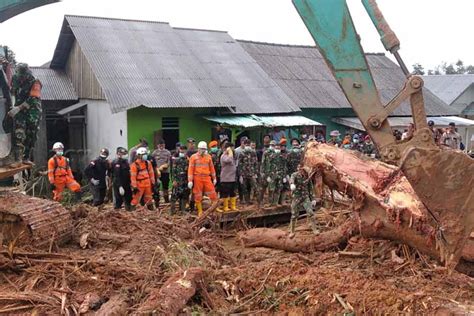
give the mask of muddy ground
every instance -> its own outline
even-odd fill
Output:
[[[131,213],[114,211],[108,206],[101,210],[85,205],[72,209],[74,217],[74,232],[72,241],[60,247],[51,242],[46,248],[10,245],[4,247],[0,256],[0,313],[34,315],[104,315],[110,305],[119,306],[116,315],[136,313],[173,276],[182,275],[192,267],[202,267],[203,275],[196,284],[187,285],[195,288],[195,292],[180,311],[185,314],[287,314],[291,315],[410,314],[429,314],[458,308],[462,311],[473,310],[474,294],[474,279],[455,271],[450,275],[436,262],[405,246],[382,240],[370,240],[359,237],[352,238],[349,243],[324,253],[298,254],[263,248],[243,248],[236,236],[238,230],[230,226],[223,230],[216,227],[206,229],[193,225],[196,219],[193,215],[168,216],[166,209],[156,212],[141,210]],[[337,205],[329,211],[324,210],[317,215],[322,231],[339,223],[346,212],[343,205]],[[298,234],[311,234],[303,218],[298,224]]]

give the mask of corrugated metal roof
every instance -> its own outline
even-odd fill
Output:
[[[295,103],[302,108],[347,108],[351,107],[345,96],[317,48],[313,46],[296,46],[244,41],[238,41],[244,48]],[[382,101],[386,105],[400,90],[404,85],[405,77],[399,67],[383,54],[367,54],[367,59]],[[457,114],[441,100],[428,90],[424,89],[424,96],[427,115],[442,115]],[[411,115],[411,110],[408,102],[404,102],[392,115],[396,116]]]
[[[64,67],[71,43],[71,35],[74,35],[91,66],[114,113],[143,105],[148,107],[167,108],[227,108],[238,113],[286,113],[300,110],[281,89],[242,48],[225,32],[173,28],[167,23],[78,16],[65,16],[65,21],[51,65],[53,68]]]
[[[452,103],[472,85],[474,84],[474,74],[464,74],[462,75],[433,75],[423,76],[424,82],[426,87],[446,103],[451,105]],[[465,106],[469,105],[469,103],[461,107],[455,108],[459,111],[464,110]]]
[[[428,117],[427,120],[433,120],[436,127],[448,127],[450,122],[454,122],[457,127],[469,127],[474,126],[474,120],[471,120],[454,116],[447,116],[443,117]],[[360,121],[357,117],[338,117],[331,120],[339,124],[343,125],[360,130],[365,130]],[[388,120],[392,128],[402,128],[407,127],[410,123],[414,123],[412,117],[390,117]]]
[[[42,82],[42,100],[58,101],[63,100],[78,100],[78,97],[72,84],[72,83],[64,71],[47,68],[37,67],[30,67],[31,70],[34,76]]]
[[[282,127],[305,126],[318,126],[323,124],[316,121],[310,119],[303,116],[296,115],[276,116],[259,116],[255,115],[241,116],[243,115],[237,116],[218,116],[204,117],[205,119],[222,124],[228,126],[242,127],[246,128],[259,127]]]

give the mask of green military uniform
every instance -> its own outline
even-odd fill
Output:
[[[287,162],[288,174],[291,175],[295,172],[296,172],[299,164],[300,164],[302,157],[302,150],[299,148],[294,148],[288,153],[287,158]]]
[[[268,148],[262,155],[262,159],[260,167],[260,195],[258,200],[259,204],[263,203],[265,192],[269,185],[270,179],[271,181],[271,176],[273,172],[271,168],[271,163],[270,156],[274,153],[274,149]],[[269,193],[269,201],[271,204],[271,196]]]
[[[15,102],[14,106],[22,106],[22,109],[15,115],[14,120],[15,157],[18,161],[30,159],[31,152],[36,141],[42,112],[41,101],[39,97],[30,96],[30,92],[36,80],[26,65],[22,65],[20,64],[12,80],[12,93],[15,98]]]
[[[170,212],[173,213],[175,212],[175,208],[176,202],[179,202],[179,209],[181,212],[185,212],[186,203],[189,197],[190,191],[187,185],[188,183],[187,172],[188,174],[188,159],[185,155],[184,157],[174,157],[172,161],[173,168],[172,169],[173,188],[172,188]]]
[[[285,185],[288,181],[287,166],[285,156],[280,152],[273,152],[268,156],[271,172],[270,179],[268,187],[269,187],[269,194],[272,206],[275,206],[280,200],[281,195]]]
[[[257,182],[258,162],[257,155],[254,150],[249,150],[245,149],[239,156],[238,167],[239,181],[242,187],[244,199],[245,203],[250,204],[250,198],[252,190],[257,190]]]
[[[292,174],[290,181],[293,189],[292,194],[291,213],[290,232],[294,234],[297,219],[301,210],[305,210],[308,216],[312,229],[314,233],[319,233],[314,216],[313,206],[316,204],[313,200],[313,185],[312,180],[308,178],[306,174],[301,171],[297,171]]]

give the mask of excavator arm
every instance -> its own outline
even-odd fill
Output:
[[[384,47],[394,55],[407,78],[405,85],[397,95],[387,104],[383,104],[380,98],[346,2],[346,0],[292,0],[295,6],[352,107],[379,150],[382,160],[399,166],[430,213],[438,227],[437,240],[442,257],[448,267],[454,267],[460,259],[462,249],[474,227],[474,161],[463,153],[450,150],[441,150],[434,142],[427,123],[422,91],[423,81],[421,77],[410,74],[399,54],[400,42],[386,21],[374,0],[361,0],[364,6],[380,35]],[[396,141],[387,118],[401,103],[409,98],[415,129],[413,138],[403,141]]]

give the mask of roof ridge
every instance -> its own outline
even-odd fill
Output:
[[[69,17],[87,18],[91,19],[110,20],[120,21],[139,22],[148,23],[165,24],[170,25],[170,23],[168,22],[159,21],[147,20],[134,19],[122,18],[104,17],[96,16],[78,15],[70,14],[66,14],[63,16],[67,19]]]
[[[295,44],[290,44],[274,43],[257,41],[238,39],[236,39],[237,42],[247,43],[260,44],[271,46],[275,46],[292,47],[312,48],[316,48],[316,45]]]
[[[172,29],[181,30],[201,31],[206,32],[211,32],[224,33],[228,34],[228,31],[219,30],[209,29],[189,28],[191,27],[172,27]]]

